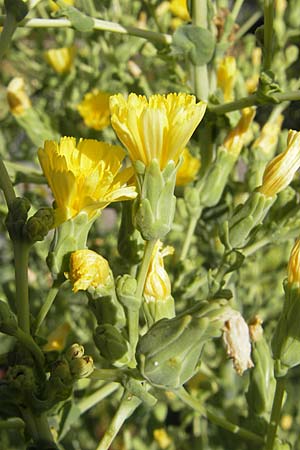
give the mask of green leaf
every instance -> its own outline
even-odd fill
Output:
[[[214,53],[215,47],[215,39],[212,33],[208,30],[197,26],[189,25],[185,25],[178,28],[174,33],[172,46],[175,53],[183,54],[189,58],[194,65],[204,65],[210,61]]]
[[[92,31],[94,26],[94,22],[92,18],[87,16],[83,13],[77,9],[71,6],[65,7],[61,6],[60,13],[68,18],[71,22],[73,27],[77,30],[81,32],[88,32]],[[60,5],[62,5],[61,1],[56,2]]]

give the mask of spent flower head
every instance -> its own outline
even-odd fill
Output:
[[[59,143],[52,141],[46,141],[43,148],[38,149],[38,155],[40,163],[56,201],[55,218],[56,225],[76,216],[83,211],[91,218],[110,203],[117,201],[136,198],[135,187],[126,185],[128,181],[132,176],[132,168],[121,169],[125,151],[119,147],[91,139],[80,139],[78,143],[74,137],[62,137]]]
[[[142,161],[147,167],[154,158],[159,162],[160,170],[164,169],[170,159],[177,163],[177,162],[185,147],[202,118],[205,112],[206,106],[205,102],[196,103],[195,96],[181,93],[177,94],[159,95],[160,94],[150,96],[148,100],[145,96],[141,96],[131,93],[126,100],[122,94],[111,96],[110,101],[111,116],[112,125],[117,135],[128,151],[132,161]]]
[[[11,113],[18,116],[24,113],[27,109],[31,108],[31,102],[26,92],[24,80],[22,77],[14,77],[10,82],[7,87],[7,99],[10,109]]]
[[[268,197],[272,197],[284,189],[289,185],[300,165],[300,132],[293,130],[289,130],[286,150],[275,157],[266,167],[263,177],[262,185],[258,190]]]
[[[242,110],[242,115],[237,125],[234,129],[230,131],[226,138],[224,142],[224,146],[228,152],[232,154],[237,158],[241,151],[244,144],[246,135],[252,122],[255,115],[255,109],[251,108],[246,108]]]
[[[70,265],[69,272],[65,273],[65,275],[70,281],[72,285],[72,289],[75,293],[81,290],[86,290],[91,287],[96,288],[100,286],[104,286],[111,282],[112,274],[107,260],[97,253],[88,249],[81,249],[83,250],[78,250],[72,253],[70,257]]]
[[[110,94],[106,92],[102,92],[95,88],[93,91],[86,93],[82,102],[77,105],[77,108],[80,114],[83,119],[86,126],[92,128],[96,130],[100,130],[106,127],[110,124],[110,117],[109,102]]]

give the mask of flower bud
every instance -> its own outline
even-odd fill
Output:
[[[25,90],[25,86],[24,79],[20,77],[14,77],[10,82],[7,87],[7,99],[10,109],[11,113],[17,116],[23,114],[25,110],[31,108],[31,102]]]
[[[27,218],[28,212],[31,206],[29,200],[25,198],[19,198],[17,197],[12,203],[9,208],[9,211],[5,222],[11,239],[13,240],[18,239],[22,240],[23,236],[23,228],[26,222]]]
[[[88,377],[94,371],[94,367],[93,360],[91,356],[85,356],[81,358],[76,358],[71,361],[70,362],[70,370],[71,374],[75,379],[79,379]]]
[[[127,274],[124,275],[117,278],[116,287],[117,295],[120,302],[123,306],[129,310],[138,311],[141,304],[141,299],[136,298],[136,294],[137,282],[135,278]]]
[[[94,335],[94,340],[96,345],[99,350],[101,355],[110,362],[119,367],[126,364],[130,361],[130,348],[129,344],[118,329],[110,324],[104,324],[96,328]]]
[[[69,272],[65,273],[65,275],[70,281],[74,289],[72,289],[75,293],[81,290],[86,290],[90,288],[100,288],[112,283],[112,277],[110,268],[107,260],[95,252],[88,249],[81,249],[83,250],[78,250],[72,253],[70,257],[70,267]]]
[[[24,234],[30,242],[42,241],[54,225],[54,212],[52,208],[48,208],[41,208],[31,217],[30,217],[24,227]]]
[[[84,355],[84,348],[82,345],[75,343],[74,343],[66,350],[65,355],[66,358],[69,362],[77,358],[82,358]]]

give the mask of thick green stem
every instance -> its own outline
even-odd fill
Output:
[[[240,110],[250,106],[258,105],[260,104],[258,94],[253,94],[235,101],[226,103],[222,105],[208,105],[209,111],[218,114],[224,114],[231,111]],[[300,100],[300,91],[292,91],[290,92],[273,94],[272,97],[279,102],[288,101],[296,101]],[[270,103],[272,102],[270,99]]]
[[[37,334],[38,334],[39,329],[50,309],[53,303],[62,284],[58,283],[54,283],[52,287],[49,291],[45,301],[42,306],[37,316],[34,329],[36,335]]]
[[[123,372],[119,369],[115,368],[117,369],[94,369],[94,370],[89,377],[89,378],[93,379],[104,380],[112,381],[116,381],[121,379],[123,375]]]
[[[29,247],[28,243],[22,241],[16,240],[14,243],[15,276],[16,284],[16,304],[18,323],[20,328],[26,333],[30,334],[30,311],[29,307],[28,284],[28,267]]]
[[[195,230],[196,227],[201,214],[201,211],[199,215],[197,215],[191,216],[187,232],[185,236],[185,238],[181,253],[180,258],[181,261],[185,259],[188,253],[191,243]]]
[[[203,100],[207,100],[209,93],[209,86],[207,65],[199,66],[194,65],[192,70],[193,70],[194,91],[197,98]],[[193,0],[192,5],[192,19],[193,25],[198,26],[203,28],[207,28],[207,0]]]
[[[11,206],[16,197],[14,190],[13,185],[9,177],[7,170],[1,157],[0,158],[0,187],[3,191],[8,208]]]
[[[265,450],[273,450],[279,421],[280,419],[282,404],[285,387],[285,377],[280,377],[282,378],[277,378],[276,383],[276,388],[272,408],[270,420],[268,427],[266,443]]]
[[[130,35],[145,39],[161,45],[170,45],[172,42],[172,36],[170,35],[151,31],[129,26],[123,26],[117,23],[109,21],[105,21],[100,19],[91,18],[94,23],[93,30],[98,31],[107,31],[126,35]],[[21,27],[34,28],[73,28],[71,21],[67,19],[48,19],[34,18],[30,19],[26,18],[17,25]],[[4,21],[5,16],[0,16],[0,25],[2,25]]]
[[[44,355],[42,351],[31,336],[31,335],[25,332],[20,328],[19,328],[14,336],[15,336],[17,340],[23,344],[32,354],[34,357],[41,372],[43,373],[43,368],[45,360]]]
[[[96,450],[108,450],[115,437],[121,428],[127,418],[130,417],[135,410],[140,404],[141,400],[133,396],[127,392],[125,392],[121,402],[118,409],[115,414],[110,424],[103,437]]]
[[[262,445],[263,443],[263,438],[248,430],[230,422],[226,418],[222,417],[215,413],[212,409],[208,407],[204,407],[195,399],[183,388],[179,388],[181,389],[174,391],[174,394],[178,396],[183,402],[215,424],[243,438]]]
[[[11,42],[12,37],[17,27],[17,22],[14,16],[10,14],[6,14],[8,15],[4,17],[3,24],[4,25],[3,30],[0,34],[0,60],[1,60],[9,47]]]
[[[274,4],[273,0],[264,0],[264,59],[263,66],[264,70],[268,70],[271,68],[272,56],[272,48],[273,26],[274,8]]]
[[[49,427],[48,420],[45,412],[40,415],[34,417],[35,422],[38,435],[38,440],[43,442],[54,443],[53,438],[53,436]]]

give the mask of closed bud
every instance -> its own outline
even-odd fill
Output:
[[[88,377],[94,370],[94,365],[93,360],[91,356],[85,356],[81,358],[76,358],[71,361],[70,362],[70,370],[71,374],[75,379],[79,379]]]
[[[9,335],[13,335],[17,332],[18,328],[17,320],[15,316],[12,312],[6,302],[0,300],[0,331]]]
[[[31,206],[29,200],[25,198],[16,198],[9,207],[9,211],[6,220],[6,226],[8,230],[11,240],[19,239],[19,240],[23,238],[23,228],[26,222],[27,218],[28,212]]]
[[[35,216],[30,217],[24,227],[24,234],[29,241],[33,243],[37,241],[42,241],[54,225],[54,210],[51,208],[41,208],[33,215]]]
[[[129,310],[138,311],[140,307],[141,303],[141,299],[136,297],[136,293],[137,283],[136,279],[130,275],[126,274],[117,278],[116,287],[117,295],[120,302],[123,306]]]
[[[104,324],[96,328],[94,335],[94,340],[96,345],[99,350],[101,355],[110,362],[119,367],[126,364],[130,361],[130,349],[129,344],[117,328],[109,324]]]
[[[84,348],[82,345],[75,343],[74,343],[66,350],[65,355],[66,358],[69,362],[73,360],[73,359],[82,358],[84,355]]]

